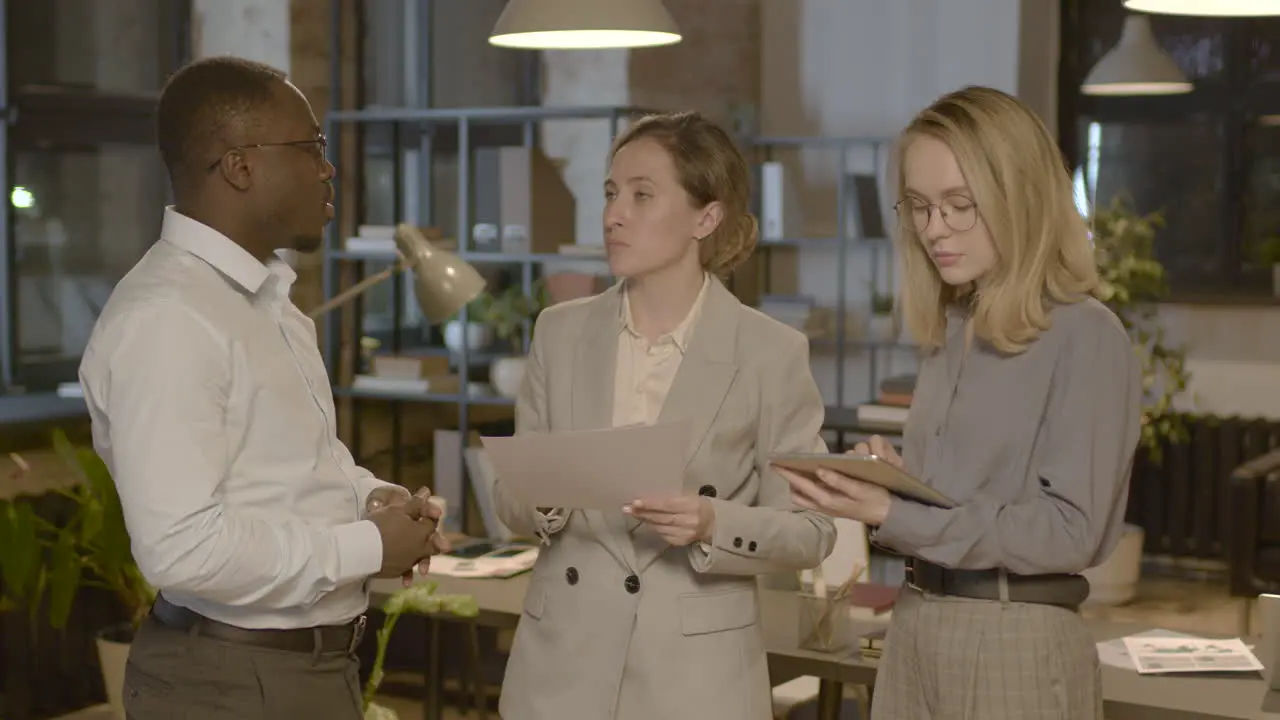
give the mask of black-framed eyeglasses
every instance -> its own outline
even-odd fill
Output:
[[[219,158],[210,164],[206,170],[212,171],[219,165],[227,153],[249,149],[275,147],[294,147],[309,150],[318,162],[322,162],[326,159],[327,151],[327,137],[322,134],[316,137],[304,140],[259,143],[239,145],[226,149]]]
[[[918,199],[909,197],[899,201],[894,207],[900,222],[906,226],[913,228],[915,232],[922,233],[929,227],[935,207],[940,213],[943,223],[954,232],[965,232],[975,227],[978,216],[977,204],[970,198],[959,195],[944,197],[941,202],[936,204],[926,203]]]

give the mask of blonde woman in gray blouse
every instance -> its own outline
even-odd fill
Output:
[[[876,686],[872,720],[978,719],[983,720],[1087,719],[1103,717],[1097,650],[1077,610],[1089,590],[1080,572],[1103,561],[1117,542],[1126,505],[1129,474],[1140,426],[1140,365],[1118,317],[1096,299],[1100,285],[1088,231],[1074,204],[1071,182],[1056,144],[1034,114],[1005,92],[974,86],[944,96],[917,116],[903,133],[899,151],[899,252],[903,266],[903,304],[907,324],[924,351],[900,457],[879,435],[854,450],[882,456],[960,503],[954,510],[925,506],[851,477],[825,473],[817,483],[787,472],[796,504],[862,522],[872,529],[872,542],[908,557],[908,579],[895,608]]]

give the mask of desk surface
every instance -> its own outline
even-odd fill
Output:
[[[1156,717],[1166,720],[1280,720],[1280,698],[1269,697],[1263,680],[1255,675],[1217,677],[1141,676],[1136,672],[1102,665],[1103,683],[1107,720],[1135,720]],[[863,660],[855,651],[843,656],[799,649],[796,596],[789,592],[761,590],[761,617],[772,668],[779,667],[788,676],[811,675],[848,683],[873,684],[876,671],[876,662]],[[504,580],[458,578],[430,576],[439,586],[439,592],[472,595],[481,609],[480,623],[501,628],[514,628],[519,620],[529,576],[525,574]],[[1097,642],[1109,640],[1151,629],[1143,625],[1102,621],[1088,622]],[[372,584],[375,605],[400,587],[399,580],[376,580]],[[854,622],[853,633],[859,634],[884,624]],[[1269,708],[1263,711],[1264,700]]]

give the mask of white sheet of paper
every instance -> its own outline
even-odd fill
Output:
[[[623,505],[641,497],[663,497],[681,494],[691,431],[690,421],[598,430],[551,433],[528,433],[507,437],[481,437],[482,442],[499,480],[524,502],[536,506],[620,511]]]

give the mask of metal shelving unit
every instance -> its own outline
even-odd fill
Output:
[[[402,26],[413,29],[402,37],[404,102],[395,107],[343,107],[345,95],[360,95],[357,104],[365,103],[362,73],[356,73],[357,93],[344,93],[343,45],[353,41],[355,56],[364,57],[364,10],[357,7],[359,29],[352,36],[344,0],[331,0],[331,107],[323,123],[340,174],[334,181],[336,196],[344,198],[340,177],[367,177],[372,147],[379,147],[381,161],[391,160],[391,221],[438,228],[457,240],[457,254],[483,270],[503,266],[527,294],[544,264],[554,261],[576,266],[594,261],[590,258],[556,254],[482,252],[472,248],[475,197],[492,189],[475,186],[473,153],[478,147],[539,146],[541,125],[550,121],[600,121],[600,142],[607,148],[624,119],[643,113],[642,109],[622,106],[544,107],[535,105],[541,97],[540,53],[525,53],[518,83],[516,106],[447,108],[435,107],[433,28],[439,23],[435,0],[399,0]],[[413,287],[402,274],[391,278],[391,316],[384,349],[395,354],[449,357],[459,379],[459,392],[443,393],[378,392],[350,386],[339,361],[344,343],[358,343],[363,334],[361,300],[356,300],[355,327],[345,326],[341,309],[318,321],[324,327],[322,352],[337,398],[348,400],[357,419],[363,402],[391,403],[391,481],[401,482],[403,454],[413,448],[399,446],[405,403],[437,403],[457,405],[457,429],[465,438],[472,429],[472,407],[513,405],[511,398],[470,392],[477,370],[495,358],[494,354],[475,350],[464,341],[456,354],[441,346],[440,334],[406,324],[406,300]],[[322,263],[323,296],[330,299],[344,288],[344,276],[362,277],[366,271],[384,268],[397,259],[394,253],[346,251],[344,234],[358,227],[369,217],[349,203],[338,202],[336,216],[326,229]],[[432,187],[439,163],[456,163],[456,216],[452,222],[441,222]],[[458,458],[462,473],[461,501],[450,510],[453,529],[461,529],[469,514],[469,490],[465,458]],[[352,427],[351,452],[361,460],[361,428],[358,419]],[[357,149],[350,168],[338,162],[340,154],[349,161],[352,141]],[[527,352],[531,327],[526,322],[521,342]],[[456,319],[466,327],[468,310],[463,309]]]
[[[759,242],[759,247],[764,254],[775,248],[836,248],[835,274],[836,278],[834,338],[813,339],[811,346],[814,350],[831,351],[835,361],[835,402],[827,407],[828,425],[834,427],[850,427],[856,424],[856,404],[850,405],[845,402],[847,361],[850,351],[864,351],[868,361],[868,401],[876,396],[881,378],[882,353],[912,350],[915,346],[895,341],[868,339],[849,339],[848,334],[848,311],[851,295],[847,277],[852,243],[865,244],[870,250],[870,281],[866,290],[872,294],[893,291],[893,272],[889,272],[887,286],[881,287],[880,268],[882,259],[892,260],[893,249],[890,238],[853,238],[849,230],[851,215],[850,158],[856,150],[869,151],[873,170],[881,198],[885,193],[887,174],[883,161],[894,138],[860,137],[805,137],[761,136],[744,139],[744,145],[755,154],[757,162],[771,162],[780,149],[797,151],[818,150],[831,153],[838,165],[836,192],[836,232],[834,236],[792,237]],[[770,258],[764,258],[765,286],[769,284]],[[754,199],[758,216],[760,212],[761,195],[758,191]],[[860,435],[855,431],[849,431],[849,435]]]
[[[418,188],[404,188],[400,172],[396,172],[395,205],[398,220],[435,227],[433,208],[414,194],[430,198],[431,165],[439,155],[430,146],[431,139],[443,128],[456,138],[458,153],[446,156],[457,163],[456,225],[451,235],[457,238],[457,254],[477,266],[508,266],[519,273],[522,291],[529,293],[542,265],[552,261],[576,264],[604,261],[562,254],[484,252],[471,249],[475,198],[488,189],[474,186],[472,176],[473,152],[480,146],[471,140],[478,127],[519,127],[524,147],[537,146],[539,124],[552,120],[601,120],[601,142],[607,147],[617,133],[623,119],[647,112],[640,108],[605,106],[601,107],[528,107],[447,109],[395,108],[333,111],[326,119],[326,132],[335,146],[346,128],[367,124],[392,124],[394,136],[412,132],[421,138]],[[400,437],[401,402],[455,403],[458,409],[458,430],[465,438],[471,429],[471,407],[481,405],[513,405],[513,399],[470,391],[477,360],[493,359],[475,351],[464,341],[455,355],[442,348],[415,347],[409,353],[447,355],[456,363],[460,391],[455,393],[400,393],[364,390],[345,385],[337,373],[339,353],[343,339],[340,312],[326,316],[323,353],[335,384],[334,393],[337,397],[393,403],[392,435]],[[324,247],[323,288],[326,299],[340,293],[340,270],[344,264],[355,264],[362,271],[368,266],[395,263],[396,254],[344,250],[340,216],[328,228]],[[393,278],[392,324],[390,353],[404,352],[404,294],[413,290],[402,274]],[[393,452],[391,481],[400,482],[401,467],[399,450]],[[468,505],[465,468],[462,501],[457,518],[467,518]],[[527,353],[531,327],[526,322],[522,342]],[[459,313],[458,320],[465,327],[468,319],[466,307]],[[362,333],[358,326],[354,338],[347,335],[346,340],[358,339]],[[359,455],[358,436],[352,450]]]
[[[342,108],[344,75],[339,61],[332,62],[331,93],[336,102],[324,122],[332,153],[341,152],[353,136],[359,145],[354,171],[362,175],[366,163],[365,130],[375,129],[378,141],[392,149],[393,220],[423,226],[439,227],[432,189],[437,160],[456,161],[456,223],[441,230],[457,239],[459,255],[475,265],[510,267],[519,277],[520,286],[527,294],[544,264],[554,261],[578,265],[591,259],[557,254],[483,252],[472,249],[475,198],[490,189],[474,186],[472,153],[478,147],[539,145],[539,128],[548,121],[601,120],[601,143],[610,143],[624,120],[650,111],[626,106],[572,107],[531,106],[451,108],[431,107],[431,49],[432,0],[401,0],[417,31],[405,49],[406,85],[413,87],[411,106]],[[835,402],[828,409],[828,419],[844,426],[855,409],[845,403],[846,362],[851,352],[866,351],[870,367],[869,396],[874,397],[883,352],[905,347],[898,343],[849,338],[846,327],[850,293],[845,276],[851,242],[870,243],[872,268],[878,268],[882,252],[892,252],[886,240],[856,240],[850,237],[849,222],[852,201],[847,170],[854,150],[871,148],[878,185],[885,186],[881,159],[890,139],[846,137],[743,137],[741,141],[757,160],[768,160],[778,148],[831,152],[839,160],[836,235],[761,242],[762,253],[776,247],[834,246],[837,250],[837,278],[834,338],[813,340],[814,349],[835,354]],[[341,310],[324,317],[322,352],[338,397],[351,400],[357,417],[362,402],[392,403],[392,437],[400,439],[404,403],[446,403],[458,406],[457,428],[465,438],[471,429],[472,407],[513,404],[513,399],[470,392],[473,370],[493,359],[493,354],[474,351],[465,341],[457,354],[438,346],[405,343],[405,299],[412,286],[401,275],[390,280],[392,295],[388,351],[401,354],[448,356],[456,363],[460,391],[451,393],[396,393],[352,388],[338,372],[342,341],[355,342],[364,334],[358,310],[355,329],[343,327]],[[330,298],[342,290],[343,269],[354,266],[356,275],[395,262],[395,254],[345,250],[342,231],[362,224],[350,221],[351,205],[339,202],[335,219],[326,230],[322,268],[323,297]],[[343,2],[332,0],[331,58],[342,58]],[[524,77],[523,102],[536,102],[540,94],[535,71]],[[460,459],[463,475],[462,499],[455,520],[469,516],[466,462]],[[401,448],[391,448],[391,481],[401,481]],[[355,423],[352,452],[360,458],[360,426]],[[879,292],[878,270],[872,274],[871,292]],[[527,322],[521,339],[527,352],[530,331]],[[457,319],[466,326],[468,312],[464,309]],[[403,159],[411,148],[412,162]],[[335,192],[343,191],[335,177]],[[341,173],[352,170],[339,164]]]

